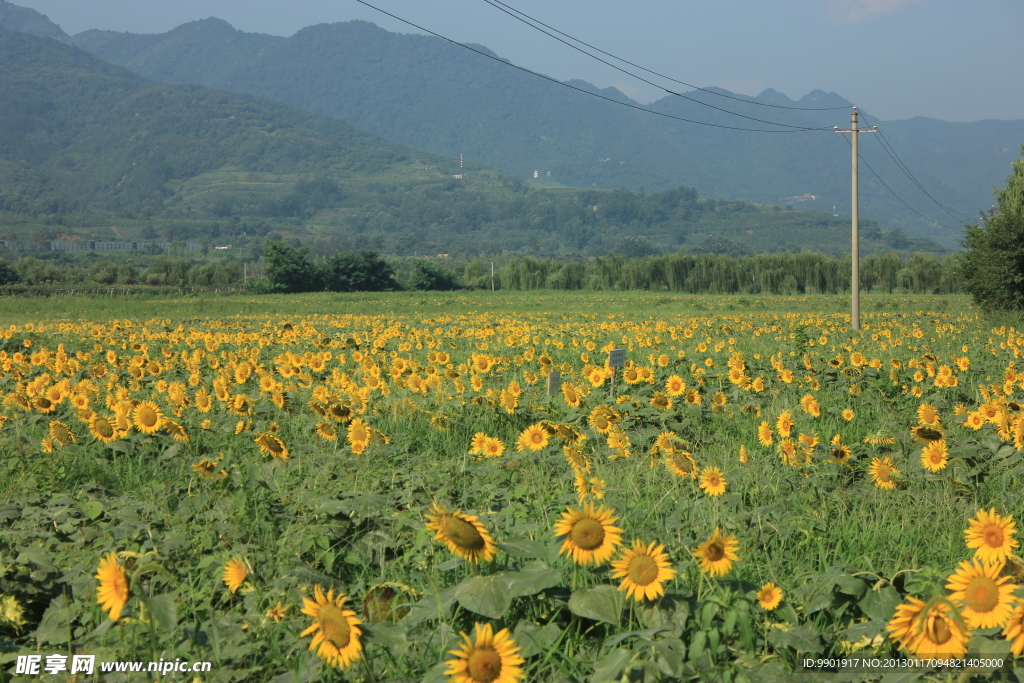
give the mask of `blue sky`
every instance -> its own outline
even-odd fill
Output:
[[[925,116],[954,121],[1024,118],[1023,42],[1019,35],[1024,23],[1024,2],[1018,0],[622,0],[502,0],[508,4],[578,38],[644,66],[699,86],[717,86],[752,95],[769,86],[795,99],[816,88],[836,92],[872,114],[886,120]],[[409,32],[414,30],[350,0],[13,0],[46,14],[70,34],[91,28],[148,33],[162,32],[188,21],[215,15],[246,31],[288,36],[310,24],[366,19],[392,31]],[[581,78],[601,86],[613,85],[643,102],[656,98],[658,92],[578,53],[517,22],[480,0],[367,0],[373,4],[454,39],[486,45],[504,58],[563,80]]]

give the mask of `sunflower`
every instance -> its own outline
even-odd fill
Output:
[[[936,427],[940,425],[940,419],[939,414],[933,405],[926,403],[919,404],[917,411],[917,415],[919,422],[923,425],[934,426]]]
[[[912,596],[907,596],[907,601],[897,606],[894,615],[887,625],[890,637],[900,648],[906,648],[920,633],[920,628],[917,622],[925,607],[925,602]]]
[[[789,437],[794,426],[794,422],[789,411],[788,410],[781,413],[776,422],[776,426],[779,436],[784,437]]]
[[[930,443],[939,441],[945,438],[945,433],[940,429],[936,427],[925,425],[918,425],[910,429],[911,436],[915,439],[923,443]]]
[[[276,623],[280,623],[287,615],[288,607],[282,604],[279,600],[275,605],[268,610],[265,615],[265,619],[271,619]]]
[[[948,657],[960,658],[966,654],[967,642],[972,634],[961,627],[951,613],[951,608],[947,603],[937,602],[919,616],[911,625],[911,638],[904,646],[907,651],[917,657],[927,658]]]
[[[190,437],[188,433],[182,425],[176,421],[165,418],[163,421],[163,427],[174,440],[183,443],[187,443],[190,441]]]
[[[804,412],[816,418],[821,416],[821,407],[819,403],[812,394],[806,394],[801,400],[801,407]]]
[[[774,434],[768,421],[762,421],[758,428],[758,440],[761,445],[766,446],[772,446],[774,439]]]
[[[921,457],[922,466],[932,472],[936,472],[945,468],[948,462],[948,450],[945,440],[941,440],[929,443],[922,448]]]
[[[114,425],[109,418],[98,414],[95,412],[89,422],[89,430],[91,435],[96,439],[104,443],[109,443],[117,438],[117,431]]]
[[[548,445],[549,437],[548,433],[540,423],[535,423],[523,431],[520,435],[517,441],[517,450],[521,451],[528,450],[535,452],[544,448]]]
[[[618,589],[626,591],[627,597],[633,597],[636,601],[651,600],[664,594],[664,583],[674,577],[677,573],[668,562],[668,555],[664,551],[664,545],[654,543],[646,544],[638,539],[633,542],[632,548],[624,551],[621,558],[612,563],[611,577],[623,579]]]
[[[270,433],[263,433],[259,433],[254,441],[260,448],[260,452],[275,458],[279,458],[286,461],[289,457],[289,451],[285,443],[278,437]]]
[[[505,445],[499,438],[488,436],[485,441],[480,452],[487,457],[499,457],[505,452]]]
[[[673,374],[665,381],[665,390],[668,395],[673,398],[678,397],[684,394],[687,388],[685,381],[678,375]]]
[[[724,494],[726,490],[727,484],[722,472],[718,467],[708,466],[703,469],[700,476],[699,487],[711,496],[716,496]]]
[[[164,417],[160,411],[159,407],[153,401],[142,401],[136,406],[132,412],[132,422],[137,430],[146,434],[152,435],[159,431]]]
[[[618,420],[618,415],[614,409],[604,406],[597,406],[591,412],[588,417],[588,421],[591,427],[601,434],[607,434]]]
[[[224,564],[222,574],[222,580],[231,593],[236,593],[248,577],[248,569],[245,561],[237,556],[229,560]]]
[[[580,407],[582,400],[582,395],[579,389],[574,385],[570,383],[563,383],[561,386],[561,391],[566,404],[571,407]]]
[[[778,607],[783,597],[783,591],[773,583],[769,582],[760,587],[757,593],[757,600],[761,607],[767,611],[772,611]]]
[[[1011,651],[1015,657],[1020,657],[1024,656],[1024,601],[1019,602],[1004,626],[1002,632],[1005,639],[1010,642],[1010,647]]]
[[[842,411],[841,415],[845,421],[852,421],[855,417],[855,410],[847,408]]]
[[[477,563],[481,560],[492,561],[496,547],[485,527],[479,522],[476,516],[462,514],[460,510],[450,512],[434,503],[431,512],[424,516],[429,520],[425,528],[436,532],[434,539],[443,542],[453,554],[472,563]]]
[[[336,597],[333,588],[325,595],[320,585],[315,585],[314,590],[314,600],[304,598],[302,613],[312,617],[313,623],[301,633],[299,637],[314,634],[309,649],[329,665],[343,669],[360,659],[362,647],[360,640],[362,632],[358,625],[362,623],[354,611],[343,608],[347,598],[339,593]]]
[[[49,423],[49,436],[51,440],[61,447],[76,442],[76,436],[67,425],[60,421],[54,420]]]
[[[1016,531],[1012,515],[1001,517],[993,508],[989,511],[979,510],[975,519],[970,520],[968,529],[964,532],[967,547],[975,549],[975,557],[986,563],[992,564],[1005,561],[1020,544],[1013,537]]]
[[[599,566],[608,562],[621,542],[621,529],[613,525],[617,518],[614,509],[602,507],[595,509],[592,503],[586,503],[581,510],[568,508],[554,525],[554,536],[565,537],[559,554],[569,554],[577,565],[593,564]]]
[[[1018,586],[1014,583],[1008,583],[1010,576],[1000,576],[1004,566],[1003,562],[988,564],[976,560],[960,562],[958,569],[948,577],[946,588],[952,592],[949,596],[950,600],[963,605],[960,611],[969,629],[985,629],[1005,625],[1010,617],[1016,602],[1014,592]]]
[[[969,427],[975,430],[980,430],[984,425],[986,421],[984,416],[979,412],[975,411],[968,414],[963,424],[965,427]]]
[[[336,428],[331,424],[327,422],[316,422],[315,429],[319,437],[327,441],[336,441],[338,436]]]
[[[891,490],[895,488],[895,482],[892,476],[900,474],[889,457],[882,459],[874,457],[869,467],[869,472],[872,478],[872,482],[880,488]]]
[[[347,440],[352,450],[357,454],[363,452],[370,441],[371,437],[371,431],[369,426],[365,421],[360,418],[356,418],[349,423],[347,430]]]
[[[717,526],[712,536],[698,547],[693,553],[694,557],[698,559],[701,571],[714,577],[726,575],[731,569],[734,561],[739,559],[737,551],[739,545],[734,536],[722,536]]]
[[[503,629],[495,634],[490,624],[476,623],[474,627],[474,637],[472,641],[467,633],[462,633],[463,642],[460,648],[449,652],[456,658],[448,661],[446,673],[451,683],[515,683],[523,679],[524,673],[521,666],[525,661],[519,654],[520,649],[511,637],[508,629]]]
[[[656,409],[662,411],[668,410],[672,408],[674,403],[669,396],[661,392],[655,391],[650,401],[650,405]]]
[[[698,476],[698,472],[696,463],[690,452],[682,450],[674,450],[666,451],[665,458],[665,467],[672,473],[680,477],[694,479]]]
[[[95,578],[100,582],[97,588],[97,600],[103,610],[107,610],[111,621],[117,621],[129,597],[129,582],[123,566],[118,561],[116,553],[110,552],[100,560]]]

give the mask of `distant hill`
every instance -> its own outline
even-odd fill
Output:
[[[33,35],[60,40],[66,40],[69,36],[46,16],[33,9],[14,5],[4,0],[0,0],[0,27]]]
[[[107,225],[125,218],[169,239],[211,240],[222,234],[279,232],[327,247],[369,249],[401,254],[492,254],[507,251],[539,255],[620,253],[639,256],[679,248],[732,254],[809,249],[835,254],[848,250],[848,223],[829,214],[783,210],[776,206],[699,198],[695,189],[682,187],[656,192],[528,186],[515,177],[473,162],[462,168],[457,160],[391,143],[341,121],[249,95],[191,85],[156,84],[66,43],[0,29],[0,198],[0,230],[30,219],[59,226],[64,234],[81,234],[83,225]],[[865,249],[939,250],[937,243],[885,230],[869,220],[864,227]],[[106,211],[106,224],[86,214]],[[119,240],[155,236],[117,233]]]
[[[159,81],[196,83],[270,98],[352,123],[390,140],[449,156],[460,154],[527,179],[537,170],[566,186],[660,190],[682,185],[697,187],[703,195],[785,205],[803,194],[817,197],[794,206],[849,213],[849,148],[841,136],[829,131],[764,134],[708,128],[631,110],[531,76],[432,37],[391,33],[365,21],[309,26],[289,38],[240,32],[221,20],[212,18],[189,23],[157,36],[86,30],[70,40],[104,59]],[[991,187],[1002,183],[1024,133],[1024,120],[949,123],[925,118],[882,123],[868,116],[865,123],[880,123],[890,141],[933,196],[971,220],[991,204]],[[866,168],[862,168],[861,215],[910,234],[936,236],[952,247],[959,233],[923,220],[889,193]],[[751,116],[800,126],[849,127],[848,111],[811,112],[770,109],[694,91],[682,94]],[[920,212],[946,225],[957,225],[905,178],[875,140],[865,136],[861,154],[892,188]],[[678,97],[666,96],[649,107],[664,114],[726,125],[765,127]],[[815,91],[795,102],[771,90],[749,100],[792,106],[847,106],[851,103],[833,93]],[[572,80],[574,86],[633,104],[619,91]]]

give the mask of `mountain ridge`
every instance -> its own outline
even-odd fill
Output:
[[[662,190],[681,185],[697,187],[704,196],[783,204],[791,197],[813,194],[812,206],[849,212],[849,147],[831,128],[849,126],[849,112],[771,109],[755,104],[762,101],[785,106],[849,106],[841,95],[816,88],[796,101],[768,88],[755,98],[724,100],[704,90],[682,92],[688,99],[667,95],[645,107],[666,116],[653,116],[542,80],[428,35],[392,33],[365,20],[312,25],[288,37],[244,33],[219,20],[208,19],[181,25],[166,33],[143,35],[87,31],[69,39],[96,55],[156,80],[197,83],[273,99],[354,124],[389,140],[442,155],[467,157],[529,180],[536,171],[566,186]],[[1024,121],[932,124],[916,120],[881,122],[862,108],[864,125],[881,124],[891,143],[934,197],[968,217],[991,204],[991,188],[1001,182],[1024,134]],[[960,235],[959,225],[919,191],[875,141],[862,140],[861,215],[910,234],[936,236],[952,247]],[[705,107],[702,102],[761,119],[828,130],[769,134],[707,128],[668,118],[674,116],[741,128],[772,128]],[[574,80],[569,84],[627,104],[640,106],[621,92]],[[885,183],[931,221],[925,221],[891,195],[866,166],[880,173]]]

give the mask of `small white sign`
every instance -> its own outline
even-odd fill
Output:
[[[609,351],[608,362],[610,367],[623,367],[625,362],[626,354],[626,349],[613,349]]]

